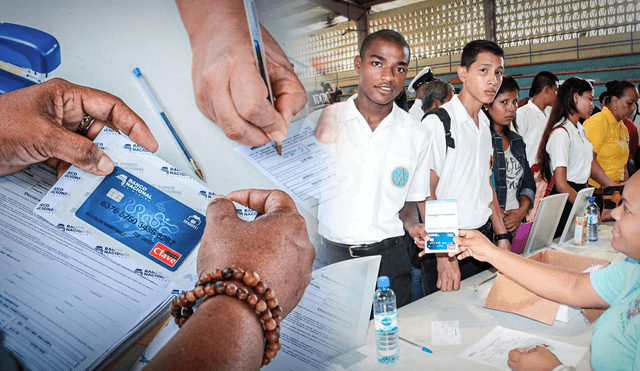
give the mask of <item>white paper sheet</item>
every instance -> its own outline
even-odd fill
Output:
[[[293,371],[304,370],[321,370],[330,369],[333,358],[365,344],[377,274],[380,262],[380,256],[371,256],[339,262],[314,271],[312,281],[299,304],[282,322],[281,339],[283,347],[279,354],[264,370],[289,370]]]
[[[537,344],[545,343],[550,345],[550,349],[564,365],[576,366],[587,351],[587,347],[583,347],[554,340],[541,338],[527,333],[498,326],[479,341],[460,354],[459,357],[464,358],[502,370],[510,370],[507,364],[509,351],[516,348],[535,346]]]
[[[278,155],[274,147],[270,145],[258,147],[248,147],[240,145],[234,148],[253,165],[293,198],[296,203],[315,216],[316,210],[321,194],[334,187],[338,178],[336,156],[328,151],[315,139],[315,128],[317,119],[312,115],[319,115],[321,111],[317,111],[305,119],[292,123],[289,130],[289,135],[283,143],[283,151],[282,156]]]
[[[171,297],[168,290],[118,264],[34,214],[32,210],[37,202],[54,183],[57,176],[44,165],[36,164],[21,172],[0,179],[0,327],[5,334],[5,344],[17,357],[28,370],[83,370],[88,368],[108,349],[117,343],[149,313]]]
[[[449,321],[433,321],[431,324],[431,345],[458,345],[462,343],[461,334],[460,328],[458,320],[453,320]]]

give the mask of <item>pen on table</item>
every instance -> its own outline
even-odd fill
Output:
[[[165,114],[164,110],[157,99],[147,83],[139,68],[135,68],[133,71],[134,76],[135,76],[145,92],[146,92],[148,97],[156,108],[174,137],[197,176],[201,179],[203,179],[203,173],[198,167],[195,161],[190,154]]]
[[[267,69],[264,49],[264,45],[256,12],[253,0],[243,0],[248,23],[249,29],[254,47],[254,54],[256,59],[256,63],[268,91],[267,99],[273,104],[274,103],[274,99]],[[282,155],[282,142],[276,142],[276,149],[279,155]]]
[[[424,346],[420,345],[405,338],[399,336],[399,339],[404,341],[410,344],[425,352],[432,354],[434,352],[428,348]]]
[[[496,271],[490,276],[485,279],[479,283],[474,285],[474,291],[477,292],[480,286],[489,281],[497,277],[498,272]]]

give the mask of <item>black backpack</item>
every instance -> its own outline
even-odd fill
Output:
[[[437,115],[440,120],[443,124],[445,133],[445,138],[448,152],[448,148],[455,148],[455,141],[451,134],[450,130],[451,124],[451,119],[447,111],[444,108],[440,107],[429,111],[424,114],[421,121],[429,115],[433,114]]]
[[[429,115],[433,114],[437,115],[440,120],[443,124],[445,133],[445,138],[447,146],[446,149],[448,152],[448,148],[455,148],[455,143],[454,139],[451,135],[450,129],[451,123],[451,119],[447,111],[443,108],[439,107],[429,111],[424,114],[421,121]],[[416,268],[421,269],[422,267],[421,262],[426,259],[424,257],[420,258],[418,255],[419,251],[416,245],[415,245],[408,232],[405,232],[405,237],[409,241],[409,254],[411,265]],[[640,153],[640,149],[638,152]]]

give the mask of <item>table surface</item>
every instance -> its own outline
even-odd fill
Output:
[[[414,342],[430,348],[434,354],[427,354],[402,341],[400,343],[400,361],[393,365],[382,365],[377,362],[373,329],[373,322],[370,323],[366,345],[351,353],[354,357],[363,359],[347,368],[347,370],[395,370],[424,369],[426,365],[435,370],[493,370],[489,367],[457,356],[481,339],[497,326],[523,331],[539,337],[557,340],[581,346],[589,347],[594,325],[586,323],[583,316],[579,314],[566,323],[557,321],[551,326],[516,314],[483,308],[484,303],[494,281],[487,282],[474,291],[474,285],[491,276],[492,272],[486,271],[463,281],[460,290],[455,292],[437,292],[398,309],[399,335]],[[577,246],[569,242],[560,246],[553,244],[552,249],[614,261],[622,259],[623,255],[613,250],[610,246],[612,223],[600,226],[599,241]],[[436,321],[454,321],[459,321],[462,340],[461,345],[431,345],[431,322]],[[577,370],[590,370],[590,352],[588,351],[577,366]]]

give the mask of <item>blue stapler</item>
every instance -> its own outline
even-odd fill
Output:
[[[60,47],[58,41],[52,36],[42,31],[28,27],[7,23],[0,23],[0,94],[13,90],[26,87],[46,80],[51,72],[61,64]]]

